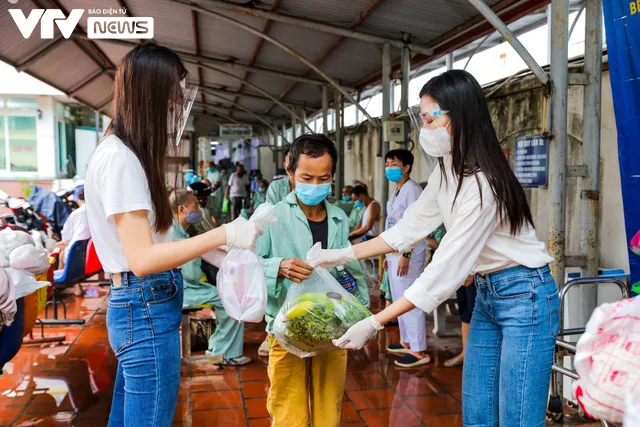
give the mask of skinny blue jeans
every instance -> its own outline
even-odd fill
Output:
[[[465,427],[540,427],[544,426],[554,348],[559,326],[559,313],[560,305],[557,288],[548,266],[536,270],[520,266],[502,270],[486,275],[476,275],[474,281],[477,288],[477,296],[468,338],[463,371],[463,423]]]
[[[111,288],[106,320],[110,344],[118,360],[117,373],[108,427],[170,427],[173,421],[180,382],[180,344],[179,331],[183,298],[183,280],[179,269],[138,278],[132,273],[122,273],[122,286]]]

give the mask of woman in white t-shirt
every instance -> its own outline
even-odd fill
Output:
[[[401,295],[394,295],[395,302],[379,313],[354,325],[335,344],[343,348],[361,348],[389,321],[417,307],[430,313],[461,286],[470,271],[474,271],[477,294],[465,356],[463,379],[463,425],[468,426],[486,426],[533,427],[544,426],[545,414],[555,341],[559,324],[559,296],[548,265],[552,260],[542,242],[537,239],[529,206],[523,190],[510,167],[497,138],[483,91],[472,75],[462,70],[451,70],[430,80],[422,89],[420,107],[423,123],[420,133],[420,144],[428,154],[439,159],[440,167],[433,172],[426,188],[395,225],[373,240],[341,250],[324,250],[307,263],[330,267],[387,253],[407,251],[444,223],[447,231],[430,263],[419,278]]]
[[[175,147],[186,116],[184,106],[191,91],[185,89],[186,69],[176,54],[167,48],[148,42],[136,47],[127,54],[116,71],[111,114],[112,121],[90,159],[85,180],[85,196],[90,230],[100,260],[112,283],[106,320],[110,343],[118,360],[117,375],[108,426],[165,427],[172,425],[180,381],[180,349],[179,332],[183,294],[182,276],[177,267],[221,246],[248,248],[253,246],[259,233],[255,225],[241,218],[224,226],[190,239],[172,241],[168,233],[173,218],[165,184],[165,155],[170,147]]]

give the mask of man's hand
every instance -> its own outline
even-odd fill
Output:
[[[297,283],[302,281],[308,278],[312,274],[313,268],[311,266],[300,259],[296,258],[290,258],[282,261],[279,268],[279,275]]]
[[[406,276],[408,273],[410,259],[403,256],[401,256],[398,263],[397,274],[400,277]]]
[[[55,247],[60,249],[64,249],[68,247],[69,246],[69,242],[64,240],[57,243],[56,243]]]
[[[382,265],[384,271],[388,270],[388,262],[386,256],[383,261],[383,267]]]

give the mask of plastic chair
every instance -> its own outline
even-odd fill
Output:
[[[87,246],[86,254],[85,273],[85,280],[82,281],[85,283],[96,283],[100,286],[110,286],[110,280],[104,280],[104,276],[101,276],[102,280],[87,280],[91,277],[103,273],[103,267],[99,259],[92,239],[89,239]]]
[[[45,308],[45,318],[47,318],[48,310],[47,309],[50,304],[53,306],[53,318],[57,320],[58,316],[57,312],[58,304],[62,304],[64,316],[66,320],[66,306],[64,302],[59,300],[61,291],[73,286],[85,279],[85,267],[87,245],[90,240],[80,240],[72,243],[67,252],[65,265],[63,269],[54,272],[54,290],[51,301],[48,302]],[[82,320],[80,324],[85,324]],[[73,324],[77,324],[75,320]]]

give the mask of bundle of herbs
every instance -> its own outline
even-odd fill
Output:
[[[321,269],[316,269],[310,278],[299,284],[295,284],[290,288],[287,298],[274,323],[274,334],[282,346],[288,351],[301,357],[307,357],[328,351],[335,350],[332,340],[340,338],[349,328],[359,321],[371,316],[369,310],[357,301],[355,297],[344,290],[328,271]]]

